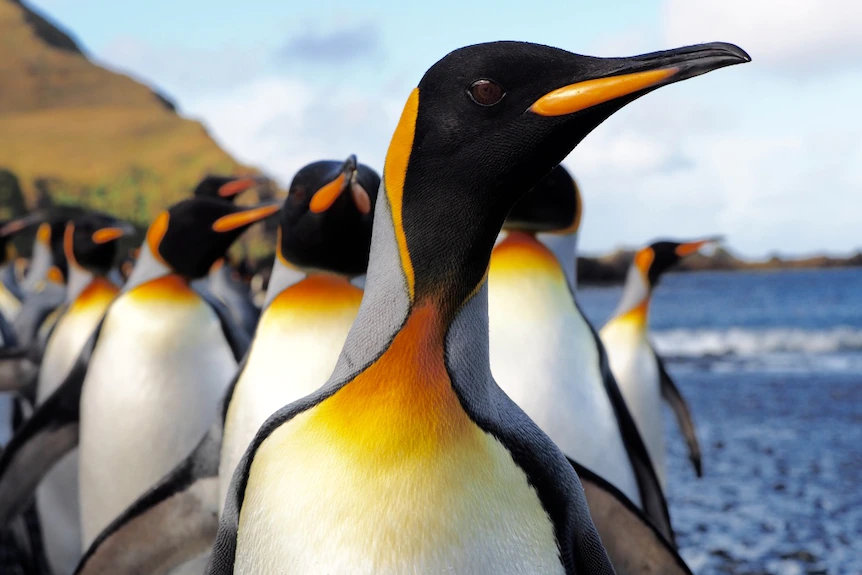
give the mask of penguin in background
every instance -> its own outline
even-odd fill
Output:
[[[281,212],[274,270],[258,327],[248,353],[224,399],[221,418],[190,456],[110,524],[85,554],[76,572],[81,575],[109,572],[119,574],[160,572],[203,555],[205,559],[214,540],[220,508],[236,465],[262,423],[281,406],[305,396],[326,382],[357,313],[362,293],[350,280],[365,273],[370,248],[372,216],[381,177],[351,156],[345,161],[318,161],[301,168],[294,177]],[[187,510],[178,518],[177,509]]]
[[[648,314],[651,295],[662,274],[688,255],[695,253],[703,246],[717,242],[717,237],[688,242],[658,241],[637,251],[629,268],[621,300],[611,319],[600,329],[600,336],[607,350],[610,366],[646,446],[663,490],[666,485],[666,458],[661,400],[666,401],[673,410],[688,447],[690,460],[698,477],[702,475],[701,452],[689,408],[648,338]]]
[[[488,278],[491,370],[498,384],[578,467],[598,529],[606,546],[614,537],[624,537],[633,546],[636,535],[631,528],[624,533],[598,521],[611,513],[598,506],[613,503],[616,515],[627,512],[633,525],[642,524],[638,537],[665,539],[672,544],[673,536],[666,502],[644,444],[608,366],[606,354],[596,332],[582,312],[576,300],[575,267],[577,234],[583,210],[579,189],[566,169],[558,165],[514,205],[504,225],[504,236],[492,253]],[[599,497],[591,497],[597,489],[603,491]]]
[[[68,274],[65,302],[47,340],[38,373],[36,395],[37,407],[45,401],[64,380],[119,289],[107,277],[115,258],[117,241],[122,237],[134,234],[135,230],[131,225],[104,214],[89,212],[66,223],[63,242]],[[56,463],[40,484],[36,492],[36,506],[40,520],[46,557],[53,573],[70,573],[80,557],[80,514],[78,502],[78,465],[77,450],[72,450]]]
[[[279,206],[270,204],[242,208],[221,200],[197,197],[179,202],[157,216],[149,228],[133,273],[112,304],[62,384],[20,429],[0,458],[0,523],[17,514],[44,474],[73,447],[79,446],[79,474],[83,545],[85,549],[110,521],[189,452],[216,417],[218,403],[248,343],[220,304],[191,289],[190,280],[205,275],[214,260],[221,256],[245,229],[277,212]]]
[[[408,98],[388,150],[376,206],[366,286],[359,312],[327,385],[278,411],[263,424],[237,467],[226,500],[207,573],[324,572],[383,573],[419,572],[611,574],[614,570],[592,521],[582,486],[567,458],[496,384],[490,372],[486,273],[495,240],[513,204],[568,154],[591,130],[628,102],[660,86],[750,59],[740,48],[725,44],[708,44],[623,59],[592,58],[541,45],[516,42],[494,42],[457,49],[432,66]],[[686,573],[684,566],[665,561],[666,555],[629,547],[614,559],[620,573]]]
[[[236,279],[232,266],[228,265],[225,258],[219,258],[214,263],[207,276],[194,282],[194,287],[199,290],[206,290],[227,308],[234,321],[249,337],[253,334],[260,315],[260,309],[254,304],[248,287]],[[263,176],[232,176],[208,175],[199,182],[193,192],[194,197],[204,197],[219,198],[233,203],[239,195],[248,190],[269,184],[270,180]]]
[[[15,259],[15,248],[11,241],[16,234],[27,227],[27,223],[19,220],[0,221],[0,314],[10,331],[12,327],[7,323],[13,321],[19,312],[24,295],[21,290],[16,272]],[[8,333],[6,343],[1,338],[0,346],[8,346]],[[4,334],[0,333],[0,339]]]
[[[14,429],[32,413],[36,391],[36,378],[44,346],[58,316],[65,297],[67,266],[63,245],[63,236],[66,224],[70,219],[84,213],[80,208],[62,206],[45,210],[39,210],[12,222],[4,227],[19,231],[38,224],[28,268],[21,282],[22,304],[12,324],[16,342],[15,347],[0,352],[0,391],[11,391],[16,393],[12,421]]]

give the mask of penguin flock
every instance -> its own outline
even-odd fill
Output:
[[[107,214],[72,208],[46,208],[0,226],[0,389],[15,394],[14,434],[0,455],[0,521],[31,554],[34,574],[479,573],[690,574],[678,552],[667,504],[662,402],[673,408],[698,477],[702,470],[697,435],[685,402],[648,338],[649,298],[663,271],[714,239],[654,243],[636,252],[618,310],[598,331],[578,306],[575,260],[583,200],[572,176],[559,164],[587,134],[624,105],[662,86],[751,60],[737,45],[712,43],[624,58],[596,58],[524,42],[493,42],[456,49],[434,64],[410,93],[389,145],[381,175],[352,157],[311,163],[296,173],[284,201],[242,205],[234,199],[265,181],[258,177],[206,176],[187,198],[162,211],[147,227],[130,269],[115,267],[120,249],[141,236],[132,226]],[[278,229],[267,286],[255,295],[226,260],[228,249],[251,225],[277,217]],[[36,230],[26,274],[11,247],[14,236]]]

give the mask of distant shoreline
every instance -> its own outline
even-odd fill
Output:
[[[815,256],[802,258],[783,258],[776,255],[764,260],[750,261],[741,259],[724,249],[720,248],[710,255],[694,254],[675,267],[674,271],[684,272],[699,271],[741,271],[766,270],[810,269],[862,267],[862,250],[848,257]],[[609,254],[597,257],[591,256],[580,256],[577,261],[577,274],[579,283],[593,285],[603,285],[623,283],[634,252],[633,250],[619,250]]]

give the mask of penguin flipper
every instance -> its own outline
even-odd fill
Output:
[[[79,432],[80,398],[90,358],[101,329],[101,322],[85,345],[76,362],[63,382],[46,401],[39,406],[30,418],[26,420],[16,432],[0,456],[0,524],[6,523],[25,508],[42,478],[60,459],[78,444]]]
[[[690,570],[673,546],[638,508],[618,489],[591,471],[571,460],[584,488],[591,515],[617,574],[622,575],[640,575],[660,573],[666,575],[692,575]]]
[[[690,460],[698,477],[702,477],[702,462],[701,451],[690,410],[687,403],[676,385],[671,378],[660,356],[653,350],[659,372],[660,384],[662,397],[672,409],[676,417],[679,426],[687,445]]]
[[[642,437],[627,406],[614,376],[611,370],[606,350],[598,334],[591,326],[599,355],[600,368],[606,392],[611,403],[638,486],[644,513],[663,536],[675,546],[675,541],[666,500],[657,476],[655,468]]]
[[[243,328],[239,327],[232,317],[228,308],[203,286],[195,286],[195,290],[208,304],[217,316],[220,322],[223,333],[232,351],[236,361],[241,361],[246,354],[251,342],[251,335],[245,332]]]
[[[31,349],[24,347],[0,348],[0,392],[17,392],[25,396],[29,399],[35,399],[35,389],[39,367],[39,361],[34,355]]]
[[[188,457],[184,460],[108,525],[93,542],[80,561],[75,573],[79,575],[157,573],[166,572],[207,552],[212,546],[218,527],[218,473],[222,432],[221,422],[217,422]]]
[[[35,412],[14,435],[0,457],[0,524],[5,523],[24,509],[38,484],[58,460],[77,445],[79,429],[79,402],[86,366],[78,364],[64,382]]]

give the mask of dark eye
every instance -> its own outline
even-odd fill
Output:
[[[492,80],[482,79],[473,82],[468,91],[472,100],[476,103],[482,106],[491,106],[500,102],[505,95],[505,92],[501,86]]]

